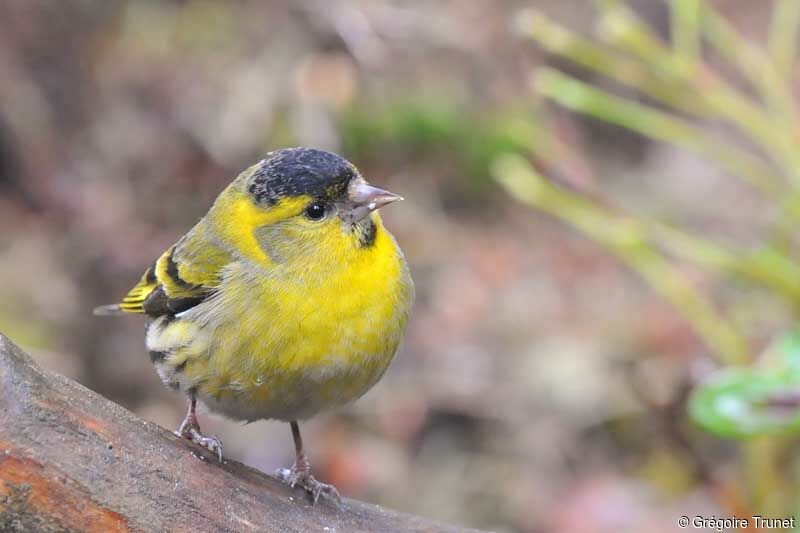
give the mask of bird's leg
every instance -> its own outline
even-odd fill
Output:
[[[222,462],[222,446],[220,440],[215,436],[205,436],[200,432],[200,428],[196,414],[196,392],[190,392],[190,405],[186,416],[181,424],[180,428],[175,433],[177,436],[185,438],[200,445],[217,454],[220,462]]]
[[[311,473],[311,465],[304,452],[302,440],[299,429],[299,424],[293,420],[290,424],[296,451],[296,459],[294,465],[289,469],[279,469],[276,474],[278,478],[292,487],[298,485],[305,489],[312,497],[315,504],[321,495],[325,496],[339,503],[340,499],[338,491],[333,485],[321,483],[315,479]]]

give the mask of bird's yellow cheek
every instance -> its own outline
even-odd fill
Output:
[[[257,230],[262,227],[273,225],[296,216],[301,213],[310,200],[308,196],[301,196],[281,199],[278,203],[272,206],[266,207],[255,204],[249,195],[231,190],[231,194],[222,194],[212,209],[210,216],[212,228],[221,239],[229,244],[245,257],[262,265],[272,265],[272,260],[259,243],[257,236]]]

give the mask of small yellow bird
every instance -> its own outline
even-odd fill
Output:
[[[304,487],[316,502],[322,493],[338,500],[336,488],[315,480],[303,448],[298,422],[330,407],[338,406],[359,398],[380,379],[393,358],[405,328],[414,292],[406,261],[394,238],[384,227],[376,209],[402,198],[368,184],[353,165],[334,153],[307,148],[278,149],[239,175],[217,198],[207,215],[156,260],[119,304],[99,307],[95,315],[134,313],[148,315],[146,346],[163,383],[189,396],[189,411],[176,433],[217,453],[222,461],[222,448],[218,438],[201,434],[195,411],[198,398],[212,411],[243,422],[276,418],[290,423],[296,451],[294,466],[278,471],[284,482]]]

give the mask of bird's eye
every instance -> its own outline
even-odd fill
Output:
[[[321,219],[325,215],[326,209],[324,204],[320,202],[314,202],[307,207],[305,212],[307,217],[312,220],[317,220]]]

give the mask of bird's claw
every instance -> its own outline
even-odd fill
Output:
[[[320,497],[323,496],[337,503],[341,503],[341,498],[338,491],[334,485],[323,483],[315,479],[308,470],[303,469],[299,469],[294,466],[290,469],[283,468],[276,471],[277,478],[291,487],[299,486],[305,490],[313,499],[313,503],[317,503]]]
[[[203,447],[216,454],[220,463],[223,461],[221,441],[215,436],[206,436],[201,434],[198,428],[190,426],[182,425],[178,431],[175,431],[175,434],[180,437],[185,438]]]

